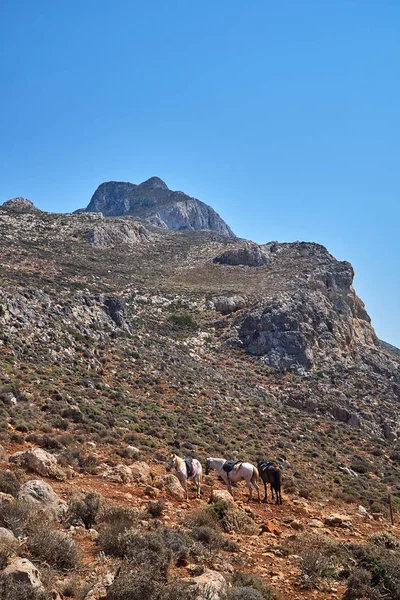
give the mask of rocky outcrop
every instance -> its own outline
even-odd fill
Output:
[[[111,220],[106,221],[87,229],[84,234],[91,245],[99,249],[112,248],[121,245],[133,246],[142,243],[147,242],[151,239],[151,235],[147,229],[142,224],[132,220]]]
[[[156,177],[152,178],[138,185],[127,182],[109,182],[103,183],[98,187],[86,209],[87,212],[103,213],[105,217],[126,216],[134,216],[139,217],[154,226],[174,230],[211,230],[233,238],[234,235],[229,227],[216,212],[213,208],[194,198],[188,196],[182,192],[169,190],[165,182]]]
[[[9,462],[46,477],[53,477],[57,479],[65,479],[65,474],[59,465],[56,457],[50,454],[41,448],[30,448],[30,449],[16,453],[9,458]]]
[[[233,266],[240,266],[259,267],[268,264],[269,258],[267,254],[256,244],[249,244],[242,247],[227,250],[214,258],[214,263]]]
[[[353,357],[359,345],[376,347],[377,339],[362,301],[357,297],[352,286],[354,273],[350,263],[337,261],[323,248],[316,248],[311,244],[310,253],[319,252],[324,259],[323,263],[312,270],[298,285],[298,289],[291,292],[282,292],[259,302],[246,316],[240,324],[239,337],[245,349],[251,354],[263,356],[263,362],[279,370],[284,371],[292,367],[308,370],[325,359],[331,360],[345,356]]]
[[[178,500],[185,500],[186,496],[184,491],[178,479],[175,475],[171,474],[166,474],[163,478],[162,482],[163,486],[167,492],[174,498]]]
[[[2,204],[2,208],[15,212],[20,213],[40,213],[41,211],[35,207],[33,203],[29,200],[25,198],[21,197],[17,197],[11,199],[7,201]]]
[[[41,480],[30,480],[23,484],[20,489],[18,495],[18,499],[27,502],[32,502],[39,507],[49,511],[57,518],[61,519],[67,512],[68,507],[66,502],[60,499],[49,484]]]

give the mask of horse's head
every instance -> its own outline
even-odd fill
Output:
[[[176,465],[176,458],[177,458],[175,454],[171,454],[167,463],[166,467],[166,471],[169,472],[170,472],[172,468]]]
[[[206,460],[205,467],[205,474],[208,475],[210,471],[211,466],[210,459],[211,458],[207,458]]]

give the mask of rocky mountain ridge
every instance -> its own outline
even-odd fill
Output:
[[[86,209],[81,209],[77,212],[101,212],[107,217],[117,217],[126,216],[139,217],[154,226],[172,230],[208,230],[215,231],[233,238],[235,236],[229,227],[216,212],[213,208],[196,199],[191,197],[180,191],[172,191],[159,177],[153,177],[139,185],[126,182],[106,182],[101,184],[94,193]]]

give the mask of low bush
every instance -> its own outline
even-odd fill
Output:
[[[227,533],[229,533],[233,531],[244,534],[251,535],[258,533],[258,527],[254,521],[244,512],[240,510],[236,507],[229,503],[224,501],[217,501],[219,502],[207,506],[204,510],[208,511],[217,522],[219,522],[223,530]]]
[[[76,568],[78,563],[78,552],[74,541],[71,536],[64,532],[50,529],[47,522],[38,522],[30,532],[27,543],[29,551],[33,557],[55,568],[67,570]]]
[[[39,589],[33,589],[31,585],[26,583],[17,582],[13,579],[0,575],[0,596],[1,600],[47,600],[45,592]]]
[[[140,514],[131,509],[124,507],[110,504],[103,507],[98,516],[99,528],[99,536],[97,542],[103,552],[107,554],[118,556],[123,556],[125,551],[123,539],[120,537],[128,530],[134,527],[139,523],[140,518]]]
[[[276,591],[271,587],[265,584],[261,578],[255,575],[248,573],[238,572],[233,575],[233,587],[228,594],[229,600],[256,600],[260,599],[269,600],[278,600],[279,597]]]
[[[160,499],[159,500],[152,502],[149,503],[147,510],[150,515],[155,518],[160,517],[161,517],[165,509],[165,504],[164,500]]]
[[[9,471],[0,471],[0,492],[12,495],[12,496],[17,497],[19,491],[21,486],[21,484],[13,472]]]
[[[193,596],[188,588],[179,582],[161,582],[154,578],[154,573],[150,566],[138,572],[134,565],[125,565],[121,570],[113,583],[108,590],[106,600],[193,600]]]
[[[86,529],[91,529],[95,523],[100,508],[101,496],[95,492],[90,492],[83,494],[79,494],[71,498],[68,505],[69,521],[82,521]]]

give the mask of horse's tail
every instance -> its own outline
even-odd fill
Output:
[[[253,472],[251,478],[251,482],[257,484],[258,482],[259,477],[259,473],[258,469],[254,466],[253,467]]]

